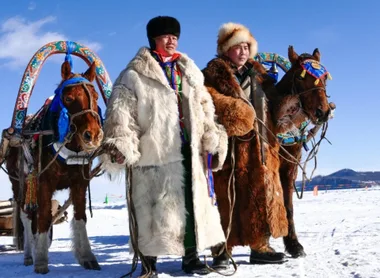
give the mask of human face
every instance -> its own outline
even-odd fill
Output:
[[[178,40],[177,36],[169,34],[165,35],[163,35],[155,38],[154,40],[156,45],[156,49],[155,50],[165,57],[169,57],[173,55],[176,51],[178,44]]]
[[[230,48],[227,53],[227,55],[230,59],[238,68],[239,69],[246,63],[248,59],[250,54],[249,47],[248,43],[241,43],[236,45],[235,45]]]

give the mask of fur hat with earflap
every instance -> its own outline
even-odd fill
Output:
[[[147,31],[147,35],[151,49],[155,49],[155,45],[154,38],[155,38],[162,35],[169,35],[167,34],[175,35],[178,39],[180,35],[180,24],[178,20],[176,18],[168,16],[158,16],[156,17],[151,19],[148,23],[146,27]]]
[[[229,22],[222,25],[219,30],[218,34],[217,47],[217,54],[220,56],[224,54],[233,46],[244,42],[248,43],[250,51],[250,56],[253,57],[257,54],[258,47],[258,43],[249,30],[249,29],[242,25],[241,24]]]

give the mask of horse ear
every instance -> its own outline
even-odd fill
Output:
[[[66,61],[62,64],[61,69],[61,75],[63,80],[65,80],[69,79],[72,73],[71,72],[71,67],[69,62],[67,61]]]
[[[313,51],[313,55],[318,62],[320,62],[321,55],[318,48],[317,48]]]
[[[298,55],[294,50],[293,46],[289,46],[288,51],[288,57],[289,59],[293,66],[298,60]]]
[[[93,62],[86,72],[83,75],[85,78],[91,82],[95,80],[96,74],[96,67],[95,62]]]

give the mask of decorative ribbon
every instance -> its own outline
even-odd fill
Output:
[[[208,153],[207,156],[207,179],[209,196],[212,200],[214,205],[216,206],[217,204],[215,193],[214,184],[214,182],[212,170],[212,154]]]

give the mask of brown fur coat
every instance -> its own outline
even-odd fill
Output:
[[[254,109],[246,98],[242,89],[235,78],[229,63],[221,58],[212,59],[203,71],[205,78],[205,84],[214,101],[218,121],[224,125],[229,137],[229,146],[228,155],[222,169],[214,174],[216,195],[223,228],[226,234],[229,225],[230,213],[230,204],[228,200],[228,185],[232,168],[231,159],[231,153],[233,141],[235,150],[235,185],[236,199],[232,217],[231,230],[228,240],[228,247],[247,245],[256,250],[268,251],[269,245],[269,239],[271,235],[276,238],[282,236],[286,236],[288,232],[288,226],[279,174],[278,142],[271,136],[267,136],[273,148],[265,144],[264,149],[266,157],[266,165],[261,164],[261,147],[259,137],[256,132],[258,125]],[[250,60],[254,70],[261,74],[256,74],[257,84],[267,91],[266,73],[262,66],[257,62]],[[273,130],[272,117],[269,110],[265,110],[266,125]]]

